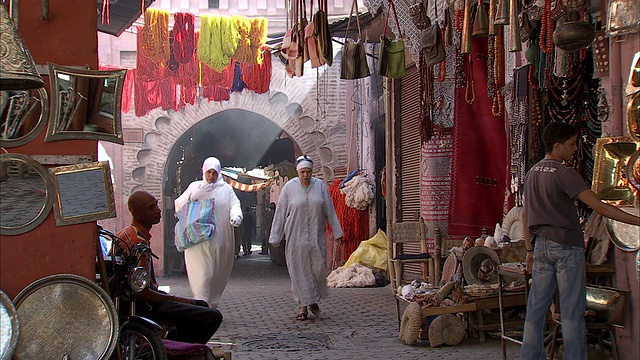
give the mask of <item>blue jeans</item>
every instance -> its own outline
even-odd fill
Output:
[[[564,348],[564,359],[579,360],[587,360],[585,312],[586,308],[586,280],[583,248],[574,246],[564,246],[546,238],[538,236],[535,241],[533,270],[532,275],[532,285],[529,293],[524,331],[524,337],[520,355],[520,359],[545,360],[543,338],[546,316],[557,289],[559,289],[560,307]]]

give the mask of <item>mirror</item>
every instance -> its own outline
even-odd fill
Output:
[[[44,141],[52,141],[68,139],[88,139],[108,141],[123,144],[121,121],[121,103],[123,83],[126,70],[113,70],[103,71],[78,69],[49,63],[51,95],[51,114],[47,134]]]
[[[53,205],[56,224],[60,226],[93,221],[115,217],[116,213],[110,169],[107,161],[77,164],[53,168],[49,170],[53,178],[53,183],[56,199]]]
[[[39,135],[43,129],[48,118],[49,106],[49,102],[46,89],[40,88],[41,89],[23,90],[6,90],[0,91],[0,146],[5,147],[11,147],[23,145],[29,142]]]
[[[27,232],[35,228],[42,223],[49,213],[54,199],[53,189],[47,169],[29,156],[9,153],[0,155],[0,235],[15,235]]]
[[[633,140],[628,137],[609,137],[597,139],[595,151],[594,176],[593,175],[592,190],[604,201],[619,206],[635,205],[635,190],[630,181],[627,171],[627,165],[631,157],[637,149],[637,145]]]

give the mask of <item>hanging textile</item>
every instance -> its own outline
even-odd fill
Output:
[[[369,238],[369,216],[367,210],[360,210],[347,206],[345,201],[346,195],[340,192],[340,188],[341,180],[335,179],[328,190],[334,204],[336,213],[344,232],[341,242],[342,249],[342,254],[332,254],[337,263],[343,263],[348,259],[352,252],[358,248],[360,242]]]
[[[144,40],[143,27],[138,26],[136,35],[137,39],[136,67],[138,70],[136,73],[136,80],[147,81],[156,81],[159,79],[166,77],[166,62],[168,58],[168,51],[167,54],[167,59],[159,61],[149,56],[148,51],[143,44]],[[168,38],[167,43],[168,45]]]
[[[233,16],[238,28],[239,36],[238,46],[234,55],[233,58],[237,61],[248,64],[255,64],[260,63],[262,57],[260,54],[262,47],[266,41],[268,20],[262,17],[253,18],[249,18],[242,16]]]
[[[238,44],[239,36],[238,27],[232,17],[205,14],[200,16],[201,20],[201,25],[200,36],[197,45],[197,53],[200,61],[217,71],[221,71],[231,63],[231,57],[235,54]]]
[[[241,183],[226,176],[224,176],[225,181],[229,184],[235,189],[245,192],[256,192],[270,186],[273,180],[271,180],[257,184],[247,184]]]
[[[201,73],[202,97],[211,100],[219,101],[229,99],[229,90],[233,87],[233,83],[235,72],[235,61],[231,60],[229,64],[222,72],[218,72],[203,63],[200,63]],[[226,91],[226,95],[221,93]]]
[[[272,62],[271,53],[264,46],[260,54],[261,60],[256,64],[251,64],[241,63],[242,78],[247,88],[259,94],[265,93],[269,90],[272,71]]]
[[[482,232],[482,227],[502,222],[502,207],[506,182],[506,172],[507,144],[503,116],[497,117],[492,114],[492,101],[481,95],[480,89],[485,89],[487,85],[487,37],[473,37],[473,45],[474,53],[465,57],[464,62],[468,79],[467,84],[468,89],[456,87],[454,104],[453,155],[451,167],[452,184],[450,209],[449,238],[462,238],[466,236],[479,236]],[[478,97],[465,97],[465,92],[478,92]]]
[[[169,22],[169,11],[158,9],[148,8],[144,14],[144,25],[139,29],[142,39],[139,48],[145,52],[145,56],[155,63],[165,62],[169,60],[170,49],[169,46],[168,26]]]

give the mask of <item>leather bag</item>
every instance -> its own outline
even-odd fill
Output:
[[[402,35],[395,8],[395,6],[391,0],[388,1],[389,6],[388,13],[386,18],[385,27],[381,36],[381,50],[378,73],[382,76],[392,78],[401,78],[406,75],[405,52],[405,44]],[[386,35],[389,17],[392,11],[394,15],[399,34],[399,39],[391,39]]]
[[[436,64],[445,60],[445,49],[442,41],[441,30],[437,23],[435,23],[422,30],[420,36],[420,45],[423,52],[426,65],[431,66]]]
[[[319,9],[313,17],[314,31],[314,35],[317,39],[319,52],[320,56],[327,65],[331,67],[333,60],[333,51],[332,40],[329,28],[327,9],[327,0],[319,0]]]
[[[426,7],[423,0],[417,0],[414,4],[409,7],[409,13],[414,24],[419,30],[425,29],[428,26],[427,21],[427,17]]]
[[[346,40],[342,50],[341,73],[341,79],[353,80],[370,76],[370,72],[366,57],[365,47],[361,40],[361,31],[358,11],[357,0],[353,0],[352,7],[345,35]],[[354,9],[356,13],[356,20],[358,28],[358,37],[357,42],[346,38],[347,36]]]
[[[316,68],[321,66],[325,64],[324,60],[320,53],[318,41],[315,31],[315,22],[316,16],[313,16],[312,20],[309,23],[305,28],[305,39],[308,51],[308,56],[311,61],[311,67]],[[311,12],[313,9],[313,0],[311,0]]]

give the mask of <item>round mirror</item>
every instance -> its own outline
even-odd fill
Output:
[[[53,185],[46,168],[27,155],[7,153],[9,154],[0,154],[0,214],[0,234],[7,235],[14,235],[27,232],[38,226],[48,215],[51,210],[54,197]]]
[[[11,147],[23,145],[29,142],[39,135],[48,119],[49,102],[46,89],[42,88],[30,90],[6,90],[0,91],[0,146],[5,147]]]

